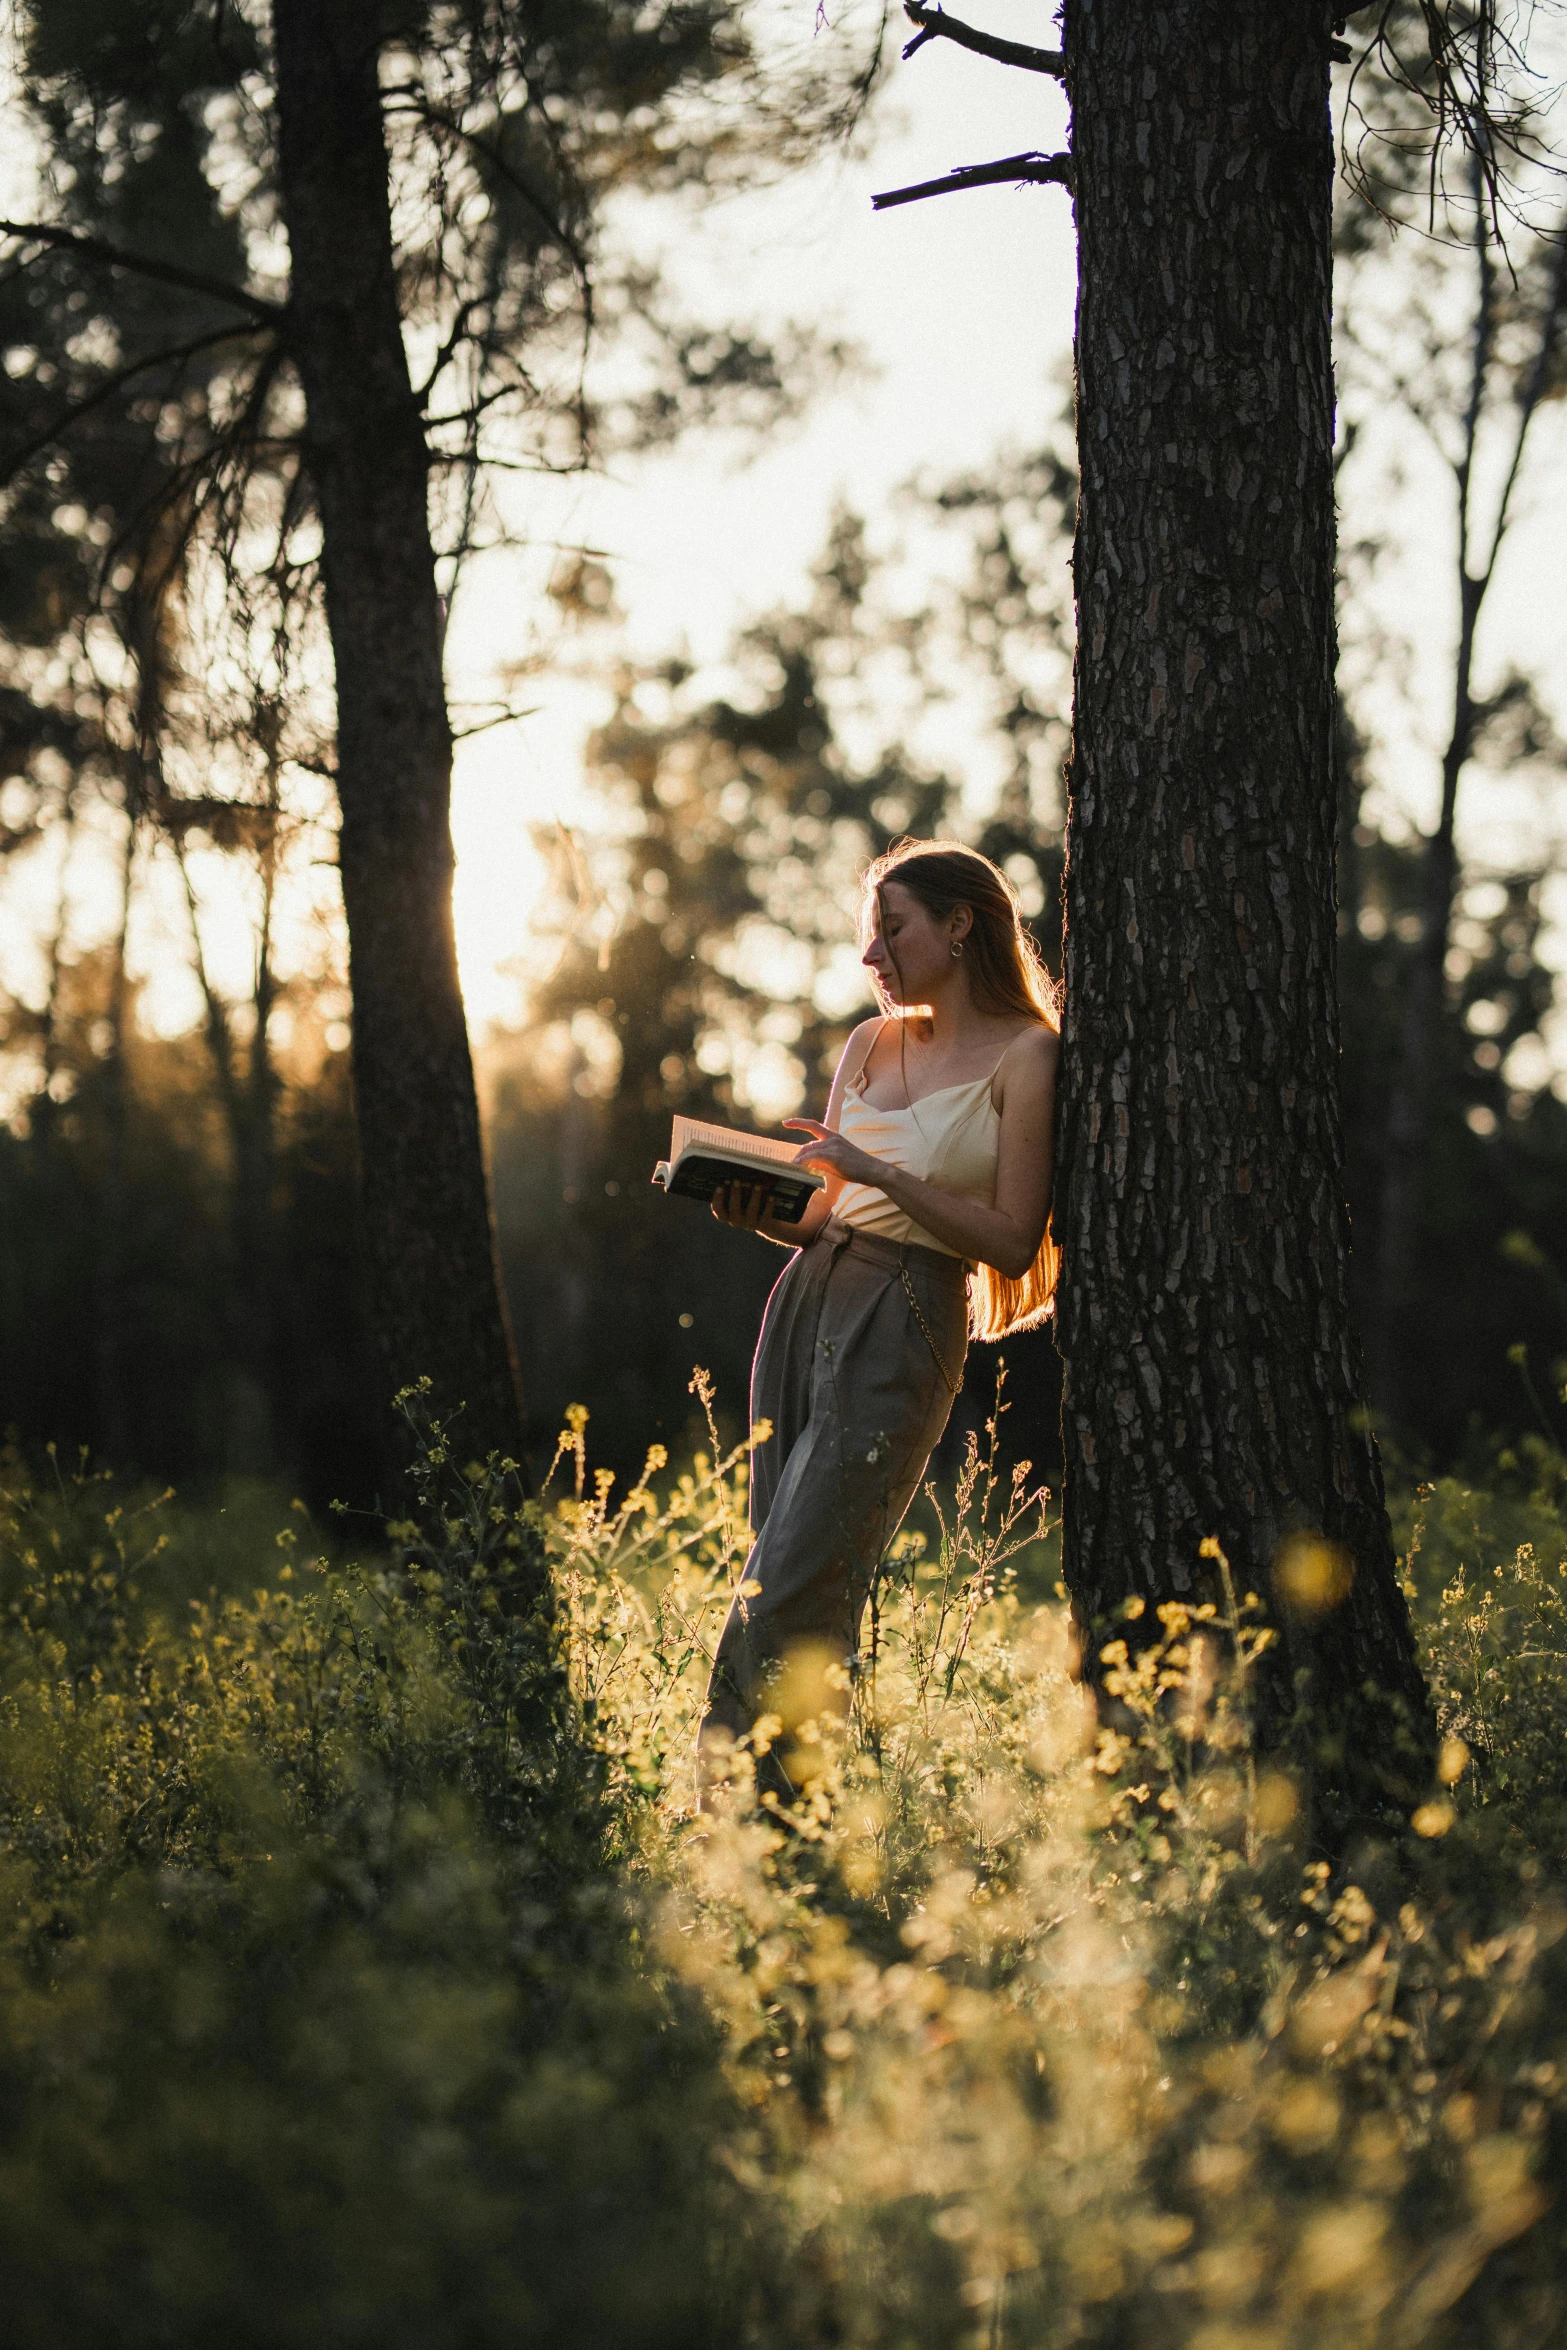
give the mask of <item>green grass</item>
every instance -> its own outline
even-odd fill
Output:
[[[1361,1848],[1335,1873],[1308,1859],[1295,1789],[1248,1742],[1246,1606],[1124,1626],[1125,1733],[1095,1733],[1069,1677],[1048,1517],[978,1453],[899,1547],[847,1734],[818,1686],[782,1691],[775,1732],[811,1789],[791,1820],[738,1801],[692,1818],[690,1749],[707,1656],[743,1554],[743,1462],[712,1447],[676,1475],[658,1454],[629,1494],[596,1481],[575,1419],[545,1502],[513,1513],[498,1485],[455,1467],[434,1431],[415,1510],[385,1547],[327,1554],[293,1511],[278,1534],[253,1502],[189,1514],[83,1475],[0,1473],[0,2239],[8,2339],[20,2345],[692,2345],[1279,2350],[1555,2343],[1567,2326],[1561,2207],[1567,2120],[1567,1466],[1545,1447],[1500,1459],[1484,1485],[1399,1496],[1399,1535],[1444,1732],[1444,1775],[1402,1843]],[[544,1555],[559,1599],[548,1640],[515,1599]]]

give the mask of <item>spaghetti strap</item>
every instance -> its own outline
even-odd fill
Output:
[[[986,1088],[986,1098],[993,1112],[995,1108],[992,1091],[995,1079],[1007,1054],[1018,1040],[1018,1036],[1028,1032],[1021,1030],[1008,1039],[991,1072]]]
[[[858,1085],[865,1072],[866,1065],[887,1024],[887,1016],[883,1015],[873,1033],[866,1042],[855,1066],[843,1083],[846,1094]]]
[[[1008,1052],[1017,1039],[1015,1035],[1008,1039],[990,1072],[971,1080],[960,1081],[955,1085],[937,1088],[930,1094],[919,1097],[920,1102],[935,1099],[950,1093],[973,1091],[983,1087],[988,1098],[995,1079]],[[865,1076],[868,1062],[889,1022],[889,1016],[883,1015],[851,1071],[844,1079],[844,1097],[858,1091]],[[906,1105],[912,1111],[917,1112],[919,1102]]]

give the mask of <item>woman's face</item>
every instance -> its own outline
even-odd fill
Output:
[[[862,958],[890,1002],[911,1006],[928,1002],[933,989],[950,983],[958,966],[952,954],[952,942],[971,925],[965,908],[938,919],[895,880],[882,885],[879,904],[872,900],[872,933]]]

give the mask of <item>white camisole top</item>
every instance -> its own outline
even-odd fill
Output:
[[[963,1084],[941,1088],[902,1108],[879,1109],[864,1100],[865,1060],[846,1086],[842,1101],[838,1129],[861,1149],[944,1191],[993,1206],[999,1153],[1000,1117],[990,1095],[996,1071]],[[847,1183],[839,1191],[831,1212],[839,1221],[862,1230],[955,1256],[960,1254],[920,1227],[875,1186]]]

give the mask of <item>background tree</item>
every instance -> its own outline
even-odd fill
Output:
[[[1416,294],[1415,346],[1395,363],[1400,400],[1440,449],[1453,483],[1457,624],[1451,664],[1451,718],[1442,754],[1437,820],[1423,842],[1419,944],[1410,961],[1399,1054],[1392,1075],[1376,1232],[1377,1279],[1368,1333],[1372,1396],[1393,1428],[1408,1425],[1411,1397],[1400,1369],[1410,1360],[1398,1333],[1414,1308],[1421,1192],[1431,1172],[1429,1147],[1455,899],[1460,871],[1457,830],[1460,785],[1473,760],[1549,755],[1558,746],[1533,681],[1513,670],[1487,695],[1477,683],[1477,636],[1512,521],[1532,428],[1543,404],[1561,390],[1564,329],[1567,325],[1567,221],[1527,243],[1516,235],[1510,257],[1495,253],[1478,159],[1471,168],[1467,246],[1474,280],[1467,334],[1458,342],[1438,306],[1453,270],[1427,268]],[[1487,511],[1478,465],[1504,435],[1501,485]],[[1451,382],[1454,359],[1468,376],[1461,392]]]
[[[1406,1403],[1393,1446],[1404,1472],[1481,1474],[1497,1446],[1542,1430],[1557,1441],[1559,1413],[1544,1397],[1567,1381],[1562,1285],[1555,1269],[1567,1261],[1567,1109],[1546,1082],[1526,1089],[1514,1081],[1515,1051],[1546,1060],[1542,1034],[1556,1002],[1556,973],[1545,963],[1545,866],[1466,877],[1456,895],[1448,978],[1437,1024],[1415,1242],[1417,1276],[1393,1337],[1393,1374]],[[1358,819],[1340,870],[1339,962],[1343,1028],[1341,1079],[1357,1302],[1370,1317],[1377,1266],[1374,1239],[1386,1146],[1388,1107],[1402,1050],[1405,1005],[1423,920],[1424,844],[1389,839]],[[1350,745],[1347,766],[1358,784],[1366,773],[1364,746]]]
[[[44,143],[49,187],[39,220],[10,224],[22,303],[76,320],[64,359],[22,373],[10,396],[10,477],[58,468],[62,442],[107,428],[138,444],[149,480],[124,567],[137,585],[174,575],[166,544],[210,528],[230,560],[269,584],[282,611],[322,588],[336,694],[340,863],[351,944],[355,1072],[372,1308],[387,1383],[429,1371],[444,1395],[467,1399],[469,1441],[518,1449],[515,1371],[497,1285],[479,1128],[450,926],[450,730],[442,677],[442,588],[485,529],[485,468],[582,463],[592,422],[582,363],[593,317],[607,312],[656,348],[663,386],[640,420],[662,431],[730,394],[786,396],[774,356],[743,336],[681,328],[646,270],[605,261],[604,214],[620,190],[718,185],[802,150],[862,94],[863,74],[767,76],[743,10],[722,0],[668,7],[362,7],[349,0],[212,11],[184,0],[85,11],[38,0],[22,15],[22,88]]]

